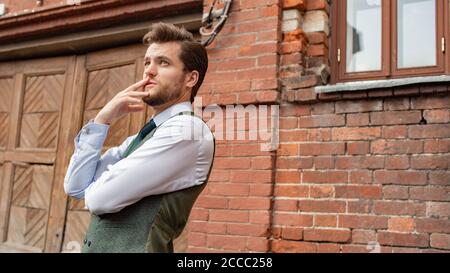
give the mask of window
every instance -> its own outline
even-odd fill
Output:
[[[448,1],[442,0],[333,0],[332,5],[332,24],[333,30],[331,54],[333,71],[332,82],[393,78],[426,75],[434,75],[448,73],[448,61],[445,57],[445,41],[448,34]]]

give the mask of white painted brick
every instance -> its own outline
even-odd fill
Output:
[[[282,26],[282,31],[285,32],[289,32],[294,30],[300,28],[300,23],[299,21],[294,19],[295,20],[289,20],[283,21]]]
[[[283,11],[283,20],[297,19],[300,20],[301,16],[301,15],[298,9],[288,9]]]
[[[329,19],[327,13],[324,11],[310,11],[305,14],[302,28],[305,33],[316,32],[325,32],[328,36],[330,31],[329,28]]]

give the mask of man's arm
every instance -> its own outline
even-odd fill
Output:
[[[141,98],[149,94],[143,91],[143,87],[148,80],[142,80],[130,86],[124,90],[116,94],[100,111],[95,118],[93,122],[88,123],[80,132],[75,139],[75,151],[71,158],[65,178],[64,185],[65,192],[71,196],[81,199],[85,196],[85,190],[90,184],[95,179],[102,174],[108,166],[117,162],[121,158],[121,154],[131,140],[127,139],[120,147],[108,150],[100,161],[100,153],[110,124],[122,116],[132,112],[144,111],[145,107]]]
[[[127,146],[131,141],[132,137],[125,140],[120,146],[109,149],[100,157],[102,147],[108,131],[109,126],[90,122],[84,126],[75,139],[75,151],[71,158],[64,181],[64,189],[67,194],[78,199],[84,198],[85,194],[85,189],[97,178],[105,171],[110,164],[114,164],[121,159],[121,157]]]
[[[212,160],[214,147],[212,135],[203,138],[198,136],[192,140],[185,135],[191,133],[191,128],[182,127],[177,130],[173,129],[182,126],[174,121],[168,121],[166,125],[159,128],[153,137],[130,155],[109,168],[94,182],[86,190],[86,205],[90,212],[98,215],[117,212],[147,196],[176,191],[204,183]]]

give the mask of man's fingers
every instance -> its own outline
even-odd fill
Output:
[[[133,91],[138,89],[142,87],[146,84],[148,80],[147,79],[143,79],[145,80],[142,80],[130,86],[125,90],[129,91]]]
[[[133,91],[128,92],[126,95],[132,97],[144,97],[149,95],[149,93],[147,92]]]

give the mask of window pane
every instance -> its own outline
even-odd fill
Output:
[[[436,0],[398,0],[398,68],[404,68],[428,66],[436,66]]]
[[[377,71],[381,70],[382,38],[382,19],[381,0],[347,0],[347,35],[346,54],[347,58],[346,63],[347,64],[346,71],[349,72]]]

